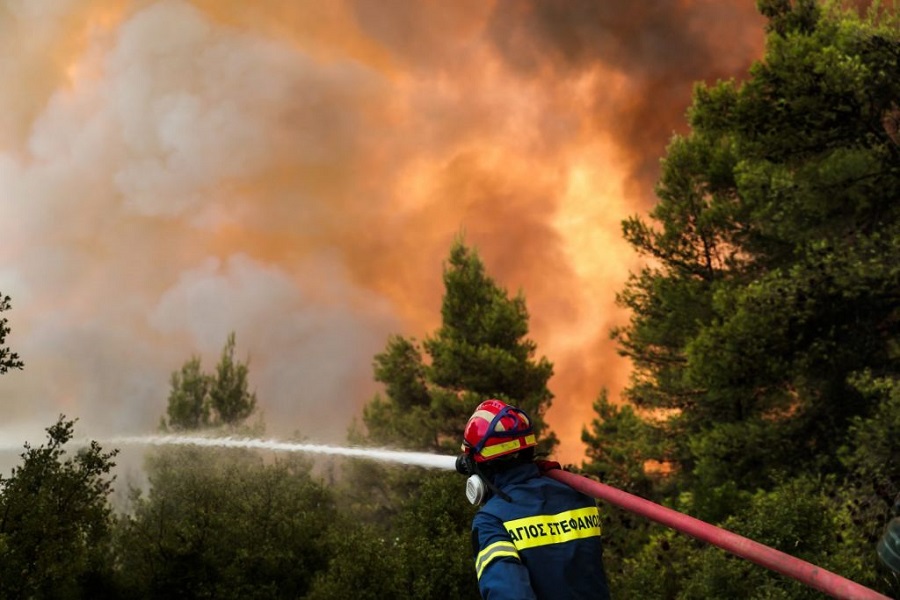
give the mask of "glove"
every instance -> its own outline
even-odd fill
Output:
[[[543,473],[555,469],[561,469],[560,463],[556,461],[544,460],[535,460],[534,462],[538,467],[540,472]]]

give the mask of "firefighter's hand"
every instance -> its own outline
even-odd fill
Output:
[[[543,473],[555,469],[561,469],[560,463],[556,461],[544,460],[535,460],[534,462],[538,467],[540,472]]]

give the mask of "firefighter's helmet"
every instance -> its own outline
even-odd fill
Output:
[[[523,410],[496,399],[490,399],[479,404],[465,426],[462,450],[478,463],[496,459],[536,445],[536,438],[530,418]]]

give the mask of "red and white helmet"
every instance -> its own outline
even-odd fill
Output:
[[[462,449],[477,462],[489,461],[536,445],[536,438],[530,419],[524,411],[496,399],[490,399],[479,404],[465,426]]]

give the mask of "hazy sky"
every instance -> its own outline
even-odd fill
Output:
[[[393,332],[420,340],[440,326],[441,271],[452,241],[461,231],[482,256],[489,274],[512,293],[524,292],[539,353],[556,365],[550,388],[557,395],[547,420],[562,440],[560,458],[572,463],[582,460],[581,427],[593,417],[591,405],[604,386],[615,400],[627,382],[629,367],[609,339],[609,328],[628,319],[613,301],[638,259],[621,239],[621,219],[650,210],[660,159],[673,132],[683,131],[693,82],[742,76],[762,51],[763,27],[751,0],[567,1],[401,0],[0,0],[0,291],[13,297],[8,344],[24,358],[26,369],[0,376],[0,438],[31,439],[63,412],[91,435],[152,432],[165,410],[170,374],[194,354],[212,368],[230,330],[236,332],[238,357],[249,358],[251,377],[271,435],[301,432],[313,441],[341,442],[352,419],[375,392],[371,362]]]

